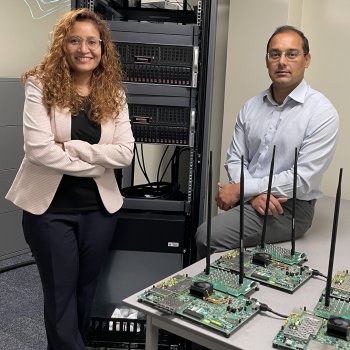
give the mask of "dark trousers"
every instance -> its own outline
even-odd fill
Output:
[[[97,282],[97,278],[104,258],[107,254],[116,226],[117,214],[111,214],[100,211],[92,211],[66,214],[60,213],[45,213],[41,215],[34,215],[24,211],[22,224],[25,238],[31,249],[37,264],[41,279],[44,297],[44,315],[48,344],[48,350],[81,350],[85,349],[84,343],[87,337],[90,313]]]
[[[211,223],[211,252],[221,252],[237,248],[239,247],[240,239],[240,206],[237,206],[227,211],[223,212],[212,218]],[[292,213],[293,203],[291,199],[282,204],[284,212],[284,215],[269,215],[267,219],[266,234],[266,243],[276,243],[291,240],[292,220]],[[244,204],[244,242],[245,246],[250,247],[261,244],[261,235],[264,221],[264,217],[256,212],[249,202]],[[301,238],[310,227],[313,219],[316,200],[306,201],[296,200],[295,234],[296,238]],[[198,227],[196,235],[197,257],[198,260],[204,258],[207,253],[207,223],[205,222]]]

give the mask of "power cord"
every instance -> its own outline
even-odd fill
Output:
[[[327,279],[327,276],[323,274],[318,270],[314,269],[310,269],[312,270],[312,276],[319,276]]]
[[[145,165],[143,151],[143,145],[141,145],[141,149],[142,163],[141,162],[140,157],[138,151],[137,145],[135,144],[134,148],[134,152],[135,152],[140,169],[142,172],[144,176],[148,183],[150,183],[151,182],[148,176]]]
[[[191,149],[188,147],[184,148],[180,149],[182,150],[178,150],[178,148],[175,149],[172,156],[168,162],[162,175],[160,179],[160,181],[163,181],[163,179],[170,164],[172,164],[172,167],[176,168],[178,171],[178,166],[179,158],[182,152]]]
[[[169,148],[169,146],[166,146],[165,150],[164,151],[158,166],[157,175],[156,181],[158,182],[162,181],[160,179],[160,173],[161,165],[167,152]]]
[[[284,318],[288,318],[288,316],[280,313],[276,312],[270,308],[267,304],[258,302],[259,308],[260,311],[269,312],[270,312],[276,315]]]

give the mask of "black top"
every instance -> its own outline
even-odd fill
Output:
[[[60,183],[52,202],[47,211],[50,212],[76,212],[100,209],[104,207],[100,197],[96,183],[92,178],[84,177],[78,177],[67,175],[63,175]],[[85,141],[91,144],[95,144],[99,142],[101,135],[101,125],[94,122],[89,119],[88,114],[86,110],[81,110],[78,115],[71,117],[71,139]]]

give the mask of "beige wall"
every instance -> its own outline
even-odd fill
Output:
[[[51,3],[43,4],[39,1],[33,0],[1,0],[0,23],[0,30],[2,39],[2,43],[0,59],[0,77],[18,77],[25,71],[38,63],[46,51],[50,33],[54,24],[58,18],[70,9],[71,2],[66,0],[59,0]],[[38,4],[41,4],[39,8]]]
[[[227,48],[231,40],[228,35],[230,7],[232,3],[232,0],[218,0],[217,13],[217,25],[215,49],[215,59],[213,87],[212,105],[210,125],[210,149],[213,153],[212,166],[213,167],[212,172],[213,179],[212,190],[212,198],[216,196],[217,189],[216,185],[220,176],[220,172],[223,164],[220,157],[222,144],[223,122],[225,91],[225,85],[227,58]],[[216,201],[212,201],[211,213],[216,215],[217,211]],[[204,204],[206,210],[207,203]]]
[[[229,33],[227,59],[222,141],[221,146],[221,162],[220,177],[221,181],[228,181],[223,165],[226,158],[226,151],[231,139],[231,134],[239,109],[246,100],[266,88],[270,83],[266,69],[264,60],[266,41],[277,26],[285,24],[292,24],[304,31],[310,41],[312,63],[306,74],[306,79],[312,87],[322,92],[331,100],[338,110],[341,122],[340,137],[335,157],[329,169],[325,175],[322,186],[325,195],[335,196],[338,178],[339,166],[344,168],[342,191],[343,198],[350,199],[350,181],[346,181],[347,177],[347,169],[346,155],[349,148],[350,139],[346,135],[350,122],[348,116],[350,112],[347,81],[350,77],[347,67],[349,50],[347,44],[350,33],[350,0],[235,0],[230,2]]]
[[[279,25],[286,23],[288,12],[288,0],[238,0],[230,2],[230,16],[229,21],[227,57],[225,94],[223,126],[221,157],[222,168],[220,177],[223,182],[227,180],[226,172],[223,167],[226,157],[226,151],[231,140],[232,132],[239,109],[247,99],[265,89],[269,82],[264,59],[266,43],[267,39],[272,31]]]
[[[312,63],[308,71],[307,78],[311,85],[315,88],[323,92],[333,103],[336,107],[340,115],[340,136],[335,157],[331,166],[325,176],[323,183],[323,187],[325,194],[335,196],[340,166],[344,168],[344,174],[342,184],[342,197],[350,200],[350,170],[348,156],[350,145],[350,139],[349,135],[350,125],[349,80],[350,82],[349,61],[350,49],[348,44],[350,36],[350,0],[304,0],[301,23],[303,29],[309,38],[312,57]]]

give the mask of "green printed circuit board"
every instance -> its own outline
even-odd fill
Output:
[[[317,304],[315,307],[314,312],[315,315],[323,318],[328,319],[332,316],[339,316],[346,319],[350,320],[350,302],[346,301],[340,299],[332,298],[329,299],[329,304],[327,307],[325,304],[325,297],[322,295]]]
[[[198,296],[190,292],[191,286],[200,284],[205,286],[211,283],[181,275],[177,275],[156,285],[139,295],[138,301],[148,303],[153,307],[167,313],[180,316],[195,323],[227,337],[252,317],[258,313],[259,309],[259,305],[256,299],[251,298],[247,298],[243,296],[234,297],[228,294],[214,289],[207,295]]]
[[[246,296],[259,289],[259,283],[255,281],[245,278],[243,278],[243,282],[241,285],[239,282],[239,275],[233,272],[217,269],[211,267],[208,276],[204,271],[191,279],[194,281],[206,281],[212,283],[214,289],[228,294],[229,295],[237,297],[241,295]]]
[[[336,273],[332,278],[330,292],[326,301],[326,292],[324,290],[312,313],[304,309],[296,310],[290,315],[273,341],[273,346],[279,349],[314,350],[350,350],[350,303],[349,272],[345,270]]]
[[[332,297],[350,302],[350,276],[348,270],[343,270],[345,271],[340,271],[335,274],[332,279],[331,285],[330,296]]]
[[[292,293],[308,280],[312,277],[312,270],[308,267],[297,264],[292,265],[273,259],[271,255],[263,252],[252,251],[246,250],[244,253],[244,274],[246,278],[254,280],[268,286]],[[235,249],[223,255],[210,266],[223,270],[239,273],[239,251]]]
[[[278,261],[288,265],[296,265],[301,264],[307,261],[307,257],[305,253],[295,252],[292,256],[291,251],[292,250],[277,245],[271,244],[265,244],[264,248],[259,247],[255,247],[249,250],[252,254],[256,254],[263,253],[268,254],[271,256],[271,260]]]
[[[332,279],[329,297],[329,305],[326,306],[326,292],[327,291],[323,290],[322,294],[314,310],[314,314],[323,318],[328,319],[332,316],[338,316],[350,320],[350,278],[348,270],[343,270],[345,271],[340,271],[335,274]]]
[[[289,316],[274,339],[273,340],[273,347],[280,349],[305,350],[350,350],[350,345],[348,332],[345,331],[342,336],[334,335],[332,324],[329,326],[329,321],[314,315],[310,312],[300,309],[293,312]],[[337,327],[337,323],[340,320],[335,321],[335,327]],[[344,326],[348,328],[348,324]]]

